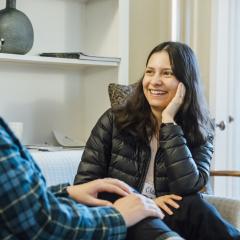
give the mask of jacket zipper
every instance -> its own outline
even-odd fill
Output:
[[[151,158],[151,154],[149,154],[151,151],[150,152],[150,148],[148,145],[148,156],[148,160],[145,166],[144,171],[139,182],[138,187],[140,193],[142,192],[144,183],[147,173],[150,163]],[[154,164],[155,166],[155,163]],[[155,176],[155,173],[154,174]]]
[[[150,147],[148,147],[148,156],[150,156],[148,159],[147,165],[144,171],[144,173],[141,178],[138,187],[139,185],[139,192],[141,193],[143,189],[143,187],[145,180],[148,170],[150,164],[151,156],[152,155],[149,155],[150,149]],[[160,151],[160,146],[157,151],[154,159],[154,163],[153,178],[153,182],[155,193],[156,197],[157,196],[156,183],[155,172],[156,174],[156,161],[157,155],[158,155]]]
[[[160,151],[160,147],[158,147],[154,160],[154,165],[153,180],[154,187],[155,193],[156,198],[157,196],[156,181],[155,172],[156,174],[156,163],[157,161],[156,160],[158,155]]]

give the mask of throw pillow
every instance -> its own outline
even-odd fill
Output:
[[[136,86],[136,82],[135,84],[127,85],[123,85],[115,83],[110,83],[108,87],[108,92],[111,105],[111,107],[113,107],[117,105],[120,105],[125,103],[128,96],[132,93]]]

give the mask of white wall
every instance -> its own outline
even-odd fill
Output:
[[[188,44],[193,49],[197,56],[199,62],[201,75],[203,82],[206,98],[209,99],[209,81],[210,75],[209,71],[210,67],[210,60],[211,28],[211,1],[207,0],[179,0],[181,11],[180,9],[181,16],[181,20],[180,27],[181,27],[180,34],[180,40]]]
[[[167,0],[130,0],[130,30],[129,34],[130,38],[129,61],[129,82],[132,83],[137,81],[143,74],[147,57],[152,48],[164,41],[170,40],[171,33],[170,26],[171,22],[170,21],[169,7],[171,1]]]
[[[144,70],[146,59],[149,53],[154,46],[164,41],[171,40],[171,0],[131,0],[130,3],[130,51],[129,49],[130,57],[129,78],[131,82],[135,82],[141,77]],[[207,99],[209,98],[209,82],[210,38],[211,2],[208,0],[177,0],[180,7],[181,18],[179,24],[181,28],[180,33],[180,40],[190,45],[196,53],[200,64],[201,74],[204,84],[204,88]]]

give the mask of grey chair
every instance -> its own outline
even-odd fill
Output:
[[[208,188],[205,194],[203,194],[203,195],[205,199],[216,207],[223,217],[225,219],[235,226],[240,230],[240,199],[236,199],[218,196],[214,195],[214,190]],[[211,178],[216,177],[226,176],[229,177],[240,177],[240,171],[230,171],[225,170],[221,171],[212,171],[210,172]]]

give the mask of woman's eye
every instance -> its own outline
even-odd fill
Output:
[[[173,76],[173,72],[171,71],[164,71],[163,74],[164,76],[169,77]]]
[[[148,74],[152,74],[154,72],[151,70],[146,70],[145,73]]]

